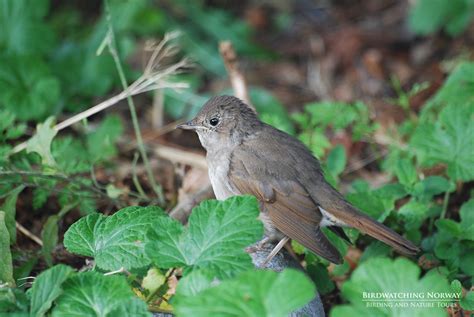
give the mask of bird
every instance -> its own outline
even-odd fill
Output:
[[[177,126],[177,128],[196,131],[201,144],[205,148],[209,176],[214,193],[218,200],[223,200],[236,195],[253,195],[259,200],[260,218],[264,224],[265,236],[264,242],[279,242],[269,255],[266,262],[276,255],[289,239],[293,239],[314,253],[335,264],[341,264],[343,259],[338,251],[322,231],[322,227],[327,227],[343,238],[350,241],[344,233],[343,227],[354,228],[379,240],[405,255],[416,255],[420,249],[413,243],[356,208],[340,193],[326,181],[319,161],[303,143],[296,138],[260,120],[255,110],[236,97],[224,95],[211,97],[192,120]]]

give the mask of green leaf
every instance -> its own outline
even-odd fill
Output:
[[[155,228],[160,224],[160,220],[165,215],[162,209],[158,207],[128,207],[120,210],[114,214],[107,217],[97,213],[91,214],[82,218],[71,226],[64,235],[64,245],[68,251],[81,255],[94,257],[97,266],[105,270],[116,270],[122,267],[128,269],[146,266],[151,262],[144,252],[144,242],[146,232],[151,228]]]
[[[439,230],[449,234],[455,237],[459,237],[461,235],[462,231],[460,225],[456,222],[450,219],[440,219],[435,222],[436,226]]]
[[[191,273],[187,275],[180,279],[176,291],[176,297],[179,302],[179,298],[190,297],[195,296],[204,290],[212,286],[214,278],[210,272],[206,270],[196,270]]]
[[[347,162],[345,149],[344,146],[340,145],[335,146],[329,153],[327,157],[326,162],[327,167],[333,176],[339,176],[344,170]]]
[[[438,121],[434,123],[426,122],[419,125],[411,139],[410,144],[415,152],[420,163],[425,166],[432,166],[436,164],[443,163],[447,164],[447,174],[455,181],[469,181],[474,179],[474,146],[474,142],[472,142],[472,135],[474,135],[474,124],[472,124],[474,117],[474,102],[469,104],[457,105],[452,104],[444,108],[441,113]]]
[[[50,117],[43,123],[38,124],[36,134],[28,140],[26,149],[27,153],[34,152],[38,153],[41,157],[43,164],[47,166],[52,167],[56,166],[56,163],[51,153],[51,144],[57,132],[54,128],[54,117]]]
[[[410,11],[409,18],[409,25],[414,32],[423,35],[427,35],[441,29],[445,29],[447,33],[453,36],[458,34],[464,30],[472,19],[474,6],[470,0],[419,0],[415,2]]]
[[[419,202],[415,200],[411,200],[404,205],[398,210],[398,214],[404,218],[405,222],[405,227],[407,230],[418,229],[422,224],[424,220],[428,218],[428,214],[429,206],[425,203]]]
[[[53,140],[52,145],[52,149],[51,151],[54,158],[58,165],[58,169],[64,173],[68,174],[90,172],[91,168],[90,159],[88,152],[81,139],[68,136],[63,137],[58,137]]]
[[[77,273],[70,278],[63,284],[64,292],[56,301],[56,305],[52,312],[52,317],[61,316],[102,316],[106,317],[123,316],[133,316],[126,314],[118,314],[125,312],[135,312],[134,316],[151,316],[146,309],[146,305],[137,303],[133,293],[123,276],[105,276],[96,272]]]
[[[460,224],[462,231],[462,238],[465,239],[469,240],[474,241],[474,197],[467,202],[462,205],[460,212],[461,224]]]
[[[417,180],[418,178],[417,173],[415,167],[411,161],[407,159],[402,159],[398,161],[396,166],[395,173],[398,179],[401,184],[407,187],[411,187]]]
[[[100,124],[98,128],[87,136],[87,146],[89,154],[89,158],[92,163],[105,160],[110,158],[116,155],[117,151],[115,143],[120,136],[123,132],[123,127],[119,117],[117,116],[107,116],[105,120]]]
[[[429,317],[442,316],[446,314],[444,308],[438,306],[435,298],[433,307],[412,307],[409,302],[407,308],[402,305],[395,305],[396,303],[401,302],[405,303],[406,301],[381,301],[388,304],[371,307],[367,304],[375,302],[370,300],[370,295],[374,293],[377,294],[422,293],[427,297],[427,292],[450,292],[450,287],[445,277],[440,274],[435,270],[430,271],[420,279],[420,268],[412,262],[404,258],[400,258],[393,260],[386,258],[374,258],[361,263],[352,274],[350,279],[343,284],[342,289],[342,296],[351,303],[350,304],[335,306],[330,313],[331,317],[348,316],[363,316],[367,317],[376,316],[425,316]]]
[[[460,281],[456,279],[451,282],[451,290],[456,293],[462,293],[462,285]]]
[[[312,152],[316,157],[322,157],[327,149],[331,146],[330,142],[321,130],[321,129],[308,129],[298,135],[298,139],[306,145]]]
[[[166,281],[166,277],[159,269],[152,267],[147,272],[147,274],[143,279],[141,286],[145,289],[152,293],[156,292]]]
[[[385,244],[379,241],[374,241],[367,247],[365,249],[360,259],[360,263],[377,257],[387,257],[389,256],[391,252],[391,248]]]
[[[291,269],[287,269],[280,273],[269,271],[250,271],[230,280],[224,281],[217,286],[208,288],[192,296],[185,296],[182,292],[176,296],[174,305],[177,316],[207,317],[212,316],[259,316],[286,317],[291,312],[303,306],[315,296],[315,287],[303,273]]]
[[[10,238],[10,243],[12,244],[16,243],[16,205],[18,196],[23,190],[26,186],[20,186],[15,189],[9,193],[3,204],[0,207],[0,211],[5,211],[5,224],[8,230]]]
[[[315,284],[318,292],[323,295],[332,292],[335,288],[334,282],[330,278],[328,272],[327,267],[321,263],[313,263],[310,265],[308,265],[307,270],[309,275]]]
[[[41,234],[42,239],[43,243],[42,249],[41,251],[47,265],[51,267],[53,263],[52,253],[58,242],[58,223],[59,219],[60,219],[58,215],[49,216],[46,222],[43,227]]]
[[[143,301],[138,298],[134,297],[118,306],[117,308],[110,313],[110,317],[121,316],[146,317],[149,317],[153,316],[148,310],[147,304]]]
[[[10,240],[9,233],[6,226],[5,221],[5,212],[0,210],[0,255],[1,253],[0,260],[0,284],[7,283],[14,285],[13,272],[12,260],[10,248]]]
[[[263,227],[261,222],[257,219],[259,214],[258,202],[254,196],[235,196],[224,201],[210,200],[202,202],[198,207],[194,208],[189,220],[189,225],[187,230],[178,222],[169,218],[160,218],[157,223],[149,233],[146,248],[146,253],[159,268],[184,267],[185,273],[198,268],[204,268],[212,270],[219,278],[227,277],[246,270],[253,266],[249,256],[243,249],[254,243],[263,236]]]
[[[29,291],[31,299],[30,315],[38,317],[44,316],[50,309],[53,303],[63,292],[63,283],[75,272],[72,268],[63,264],[59,264],[41,273],[35,280],[32,287]]]
[[[1,51],[13,54],[43,53],[48,51],[54,42],[54,35],[49,26],[42,21],[49,9],[49,1],[45,0],[39,0],[32,3],[27,0],[17,0],[12,2],[5,1],[0,2],[0,11],[2,31],[0,38],[0,47]]]
[[[473,311],[474,309],[474,291],[470,291],[466,293],[465,297],[461,299],[460,304],[461,308],[468,311]]]
[[[351,193],[346,196],[349,201],[362,211],[378,221],[382,222],[386,219],[390,212],[394,207],[395,198],[386,198],[373,193],[375,191],[369,191],[367,192],[363,192]]]
[[[446,192],[451,191],[454,189],[450,182],[446,178],[439,176],[428,176],[428,177],[419,182],[420,183],[415,184],[414,188],[413,195],[424,199],[429,200],[434,196]]]
[[[8,313],[2,316],[15,317],[30,317],[30,314],[27,313],[27,310],[30,304],[29,300],[24,292],[18,288],[2,287],[4,288],[0,288],[0,313]]]
[[[452,72],[443,84],[442,86],[436,93],[424,106],[421,111],[420,119],[424,121],[433,116],[435,111],[449,104],[458,105],[474,102],[474,62],[461,62]]]
[[[32,203],[33,209],[37,210],[38,209],[42,207],[46,202],[51,192],[49,189],[47,188],[51,188],[54,188],[55,184],[55,182],[49,182],[47,183],[48,187],[46,188],[38,187],[33,190],[33,199]]]
[[[0,107],[5,108],[16,115],[19,120],[44,120],[47,116],[52,114],[59,101],[60,95],[60,84],[57,78],[53,76],[48,64],[35,55],[21,56],[4,56],[0,55],[0,87]]]

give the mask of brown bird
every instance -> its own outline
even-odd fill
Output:
[[[203,107],[196,117],[178,128],[196,130],[201,143],[206,150],[210,179],[216,198],[222,200],[234,195],[251,194],[259,200],[261,207],[260,217],[264,223],[266,237],[274,241],[280,241],[270,255],[269,259],[275,255],[291,237],[313,252],[336,264],[342,263],[341,255],[322,232],[321,227],[327,227],[343,237],[346,237],[340,227],[353,227],[391,246],[400,253],[413,255],[420,251],[418,247],[392,230],[366,215],[353,206],[325,180],[320,164],[305,145],[295,138],[259,120],[254,110],[237,98],[230,96],[218,96],[210,99]]]

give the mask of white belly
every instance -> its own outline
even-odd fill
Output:
[[[230,161],[228,157],[221,156],[219,157],[208,158],[209,176],[213,190],[215,195],[218,200],[224,200],[232,196],[240,194],[234,190],[231,185],[228,181],[228,173],[229,169]]]

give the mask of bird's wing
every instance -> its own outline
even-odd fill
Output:
[[[315,253],[334,263],[343,263],[338,251],[329,241],[320,229],[319,224],[322,218],[321,212],[304,187],[291,177],[291,168],[270,157],[263,159],[259,156],[263,154],[260,149],[253,152],[252,147],[248,148],[244,145],[233,151],[228,177],[232,185],[240,192],[244,194],[251,194],[257,197],[267,212],[274,226],[285,235],[297,241]]]

